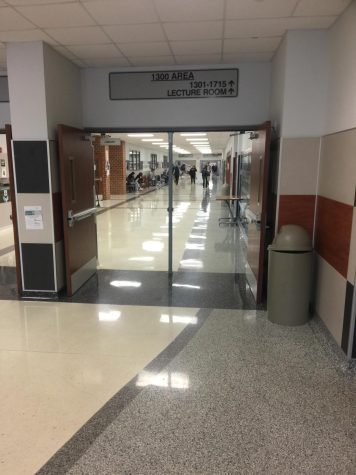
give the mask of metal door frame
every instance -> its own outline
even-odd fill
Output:
[[[96,133],[145,133],[149,132],[164,133],[168,135],[169,176],[168,187],[169,185],[168,194],[168,234],[168,276],[171,281],[173,274],[173,176],[172,172],[173,164],[173,137],[174,133],[183,132],[199,132],[203,131],[210,132],[223,132],[230,131],[234,132],[255,131],[265,127],[266,122],[257,125],[233,126],[229,125],[221,126],[202,126],[157,127],[104,127],[88,127],[83,129],[87,134]]]

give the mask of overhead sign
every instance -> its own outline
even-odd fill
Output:
[[[115,72],[109,73],[109,91],[111,100],[162,99],[225,98],[237,97],[238,93],[238,69],[184,70],[153,71],[145,72]]]
[[[105,136],[100,138],[100,145],[105,146],[114,146],[112,145],[120,146],[121,144],[121,140],[117,138],[113,138]]]

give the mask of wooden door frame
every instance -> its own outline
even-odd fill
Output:
[[[134,133],[154,132],[167,133],[171,132],[175,133],[182,132],[199,132],[203,131],[210,132],[224,132],[228,131],[239,132],[251,131],[252,132],[264,129],[266,130],[266,144],[271,142],[271,121],[265,121],[264,123],[256,125],[236,126],[227,125],[221,126],[216,126],[160,127],[104,127],[88,127],[84,129],[87,133]],[[267,222],[267,208],[269,157],[269,147],[266,147],[265,152],[264,177],[262,201],[261,220],[261,228],[265,229]],[[262,285],[263,275],[259,272],[256,278],[258,291],[256,298],[256,305],[260,304],[262,300]],[[262,263],[263,265],[265,238],[265,232],[263,233],[264,239],[260,241],[259,270]],[[225,183],[228,183],[227,178],[227,172],[228,154],[225,159]],[[231,167],[233,155],[230,153],[229,182],[231,181]]]
[[[66,184],[62,177],[66,176],[67,172],[65,158],[65,149],[63,146],[63,138],[66,132],[76,133],[80,133],[84,136],[88,134],[82,129],[81,129],[63,124],[58,124],[57,128],[58,136],[59,165],[61,181],[61,199],[62,211],[63,233],[64,256],[65,268],[65,279],[67,296],[70,297],[79,289],[73,291],[72,278],[72,274],[70,271],[71,265],[69,248],[70,236],[68,224],[68,213],[69,209],[67,201],[67,190],[64,188]],[[94,166],[93,169],[93,209],[95,206],[95,179]],[[95,230],[96,246],[96,259],[98,258],[97,239],[97,229]],[[94,151],[92,151],[93,157],[93,165],[94,163]]]
[[[17,209],[16,194],[15,181],[13,160],[12,147],[12,128],[10,124],[5,124],[5,129],[7,149],[8,162],[9,174],[10,188],[11,204],[11,218],[13,227],[14,241],[15,258],[16,266],[16,274],[17,290],[19,295],[21,295],[23,290],[22,283],[21,262],[20,251],[19,236],[18,232]]]
[[[237,189],[238,173],[238,156],[236,152],[233,157],[233,165],[232,163],[233,168],[232,185],[232,194],[235,195],[237,194]]]
[[[257,290],[256,303],[261,305],[263,296],[263,272],[260,271],[264,269],[265,247],[266,230],[267,222],[267,209],[268,187],[269,174],[270,156],[271,132],[271,123],[272,122],[268,121],[261,125],[261,129],[264,129],[266,133],[265,148],[265,155],[263,171],[263,192],[262,196],[261,219],[261,233],[259,259],[259,270],[257,278]]]

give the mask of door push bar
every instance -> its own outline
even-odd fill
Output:
[[[72,210],[68,210],[68,221],[69,227],[73,227],[75,223],[75,222],[80,221],[89,217],[97,213],[97,208],[90,208],[88,209],[74,214]]]

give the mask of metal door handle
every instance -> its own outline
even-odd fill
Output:
[[[72,210],[68,210],[68,221],[69,227],[73,227],[75,223],[75,222],[80,221],[89,217],[97,213],[97,208],[90,208],[88,209],[74,214]]]

